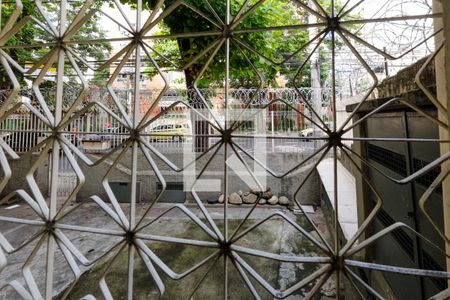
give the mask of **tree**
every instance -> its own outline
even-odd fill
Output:
[[[280,71],[296,72],[295,68],[283,66],[277,63],[289,58],[299,60],[304,56],[304,52],[297,53],[298,48],[308,42],[308,32],[304,30],[294,30],[287,32],[283,30],[263,31],[251,32],[233,33],[230,55],[230,87],[253,88],[259,87],[261,83],[266,86],[276,86],[276,77]],[[175,39],[161,39],[154,42],[154,49],[179,68],[188,65],[184,70],[186,89],[192,89],[196,80],[198,88],[213,87],[223,87],[225,83],[225,60],[226,52],[223,46],[218,49],[203,75],[199,79],[199,74],[215,51],[215,47],[208,48],[217,40],[219,36],[198,36],[194,37],[182,37]],[[211,22],[207,18],[217,23],[224,22],[225,18],[226,2],[221,0],[210,0],[213,11],[209,6],[207,1],[199,0],[186,1],[207,17],[202,16],[190,8],[184,6],[180,6],[162,20],[164,21],[158,25],[162,34],[177,34],[189,32],[207,32],[220,30]],[[300,23],[303,16],[297,12],[298,8],[289,2],[272,0],[268,0],[249,13],[238,25],[240,29],[272,27],[282,26],[291,23]],[[243,0],[231,1],[230,14],[236,16],[247,1]],[[194,134],[204,134],[208,132],[208,124],[204,121],[196,121],[194,125]],[[197,136],[195,140],[196,151],[204,151],[208,145],[208,138]],[[196,93],[189,93],[189,103],[199,108],[204,108]],[[154,0],[144,0],[143,7],[153,9],[158,1]],[[170,63],[160,57],[156,59],[160,67],[166,66],[170,67]],[[168,8],[176,2],[175,0],[166,0],[161,9]],[[122,2],[135,5],[136,0],[122,0]],[[240,12],[244,15],[253,5],[249,5]],[[156,74],[155,68],[150,67],[147,71],[151,74]],[[209,49],[205,55],[198,57],[205,49]]]
[[[31,19],[20,31],[15,34],[7,41],[6,46],[29,45],[40,43],[52,42],[49,38],[49,34],[34,22]],[[46,47],[19,48],[7,48],[3,50],[22,67],[35,62],[49,51]],[[110,43],[99,43],[95,44],[80,44],[72,46],[77,53],[82,57],[98,61],[104,60],[109,54],[112,48]],[[95,15],[89,18],[73,37],[74,40],[87,39],[104,38],[105,34],[99,25],[99,16]],[[40,21],[45,23],[33,0],[22,0],[23,6],[20,17],[28,16],[32,16]],[[2,13],[1,17],[2,28],[15,9],[16,3],[7,1],[1,4]],[[8,76],[2,65],[0,67],[0,89],[10,89],[12,86]],[[73,18],[73,16],[79,9],[83,3],[81,2],[74,2],[69,4],[69,12],[68,19]],[[59,8],[57,2],[53,3],[46,3],[45,8],[52,17],[57,13]],[[78,85],[75,74],[69,64],[67,64],[67,74],[71,85]],[[103,72],[96,75],[92,81],[94,83],[103,80],[109,76],[109,72]],[[13,69],[17,78],[22,85],[26,85],[24,75],[17,70]],[[104,3],[101,1],[95,1],[91,9],[98,9]],[[79,66],[82,70],[86,70],[86,66],[79,64]],[[45,84],[51,87],[53,83],[49,82]]]
[[[249,64],[249,60],[263,77],[267,86],[276,86],[276,76],[280,73],[286,77],[288,86],[294,86],[294,77],[299,66],[304,60],[310,49],[298,50],[309,41],[310,33],[307,29],[299,29],[287,30],[280,29],[266,31],[238,33],[232,36],[260,53],[258,54],[239,43],[235,42],[231,43],[230,71],[231,87],[249,88],[258,86],[258,77],[253,67]],[[241,29],[272,27],[280,27],[287,25],[307,23],[310,14],[295,1],[266,0],[244,18],[236,28]],[[189,38],[165,39],[157,39],[153,45],[155,50],[180,68],[188,63],[214,42],[217,36],[198,36]],[[208,20],[190,8],[183,6],[179,6],[159,23],[159,34],[178,34],[182,33],[215,31],[220,30]],[[225,53],[222,46],[198,83],[198,87],[220,87],[224,85],[224,67]],[[212,49],[184,71],[186,87],[191,88],[201,69],[213,51]],[[186,0],[188,4],[195,8],[211,20],[217,22],[217,18],[208,5],[208,1],[200,0]],[[225,1],[217,0],[208,0],[219,19],[225,20]],[[295,86],[310,86],[310,67],[307,66],[302,76],[296,80]],[[247,1],[243,0],[231,1],[230,13],[234,17]],[[329,63],[321,63],[321,79],[324,80],[330,67]],[[159,0],[144,0],[143,8],[153,9]],[[155,58],[160,67],[171,67],[167,60],[160,57]],[[331,9],[330,1],[319,0],[318,2],[327,10]],[[161,8],[169,8],[177,0],[166,0]],[[336,0],[335,5],[337,12],[342,8],[342,1]],[[155,67],[149,67],[147,71],[151,76],[157,73]],[[122,0],[123,3],[136,5],[136,0]],[[253,4],[249,4],[243,12],[249,11]],[[345,18],[356,17],[352,15]],[[277,64],[282,61],[286,63]]]
[[[266,85],[276,85],[275,79],[277,74],[284,68],[264,59],[241,44],[232,42],[232,53],[230,60],[230,74],[231,86],[248,88],[258,86],[258,76],[249,63],[249,60],[264,78]],[[291,31],[287,36],[285,31],[278,30],[271,32],[259,32],[235,34],[236,39],[257,50],[262,55],[274,61],[281,61],[308,41],[308,31]],[[280,1],[268,0],[258,7],[241,22],[238,28],[248,28],[274,26],[281,26],[289,23],[289,20],[305,18],[296,12],[296,7],[292,4]],[[155,42],[154,49],[179,66],[185,65],[214,42],[217,36],[202,36],[193,38],[179,38],[175,40],[160,40]],[[212,23],[189,8],[184,6],[180,6],[165,18],[159,28],[161,34],[176,34],[188,32],[205,32],[219,30]],[[224,67],[225,53],[222,46],[198,83],[198,87],[218,87],[224,85]],[[186,87],[191,88],[200,71],[213,51],[213,49],[185,70]],[[214,15],[209,8],[206,1],[198,0],[189,0],[189,4],[196,8],[212,20],[216,20]],[[211,4],[220,19],[225,20],[225,1],[213,0]],[[236,15],[245,1],[239,0],[231,3],[231,14]],[[153,0],[145,0],[145,7],[153,8],[157,1]],[[165,9],[173,4],[176,0],[169,0],[164,3]],[[159,66],[169,66],[165,60],[158,59]],[[136,0],[122,0],[126,3],[135,4]],[[156,72],[154,68],[149,68],[149,74]]]
[[[232,48],[230,58],[230,87],[249,88],[259,86],[260,74],[266,86],[276,86],[276,76],[281,73],[288,81],[287,86],[310,86],[311,66],[307,66],[301,76],[296,76],[299,65],[304,61],[309,49],[301,47],[309,42],[309,32],[307,28],[283,29],[284,25],[303,24],[308,22],[309,13],[302,6],[299,2],[274,0],[260,1],[251,4],[244,0],[236,0],[230,2],[230,12],[232,16],[241,15],[251,12],[235,27],[241,31],[233,31]],[[156,59],[161,68],[167,65],[167,60],[179,66],[190,66],[184,69],[186,88],[191,89],[197,79],[197,87],[223,87],[225,74],[224,64],[226,55],[224,47],[220,48],[202,76],[198,78],[201,71],[215,50],[213,46],[217,36],[196,36],[194,37],[180,37],[176,39],[160,39],[155,42],[154,47],[157,53],[162,54],[163,58]],[[170,34],[174,35],[192,32],[207,32],[220,30],[212,22],[225,23],[226,1],[218,0],[186,0],[187,3],[201,12],[203,16],[186,6],[180,6],[166,16],[159,25],[161,34]],[[153,9],[159,1],[155,0],[143,0],[143,8]],[[320,64],[321,76],[328,73],[329,64]],[[176,0],[166,0],[161,8],[165,9],[176,3]],[[204,126],[195,124],[195,133],[205,133]],[[201,103],[194,94],[189,100],[194,105]],[[318,1],[329,10],[331,1]],[[271,30],[252,31],[251,28],[267,28],[272,26]],[[136,0],[122,0],[123,3],[136,5]],[[156,69],[151,67],[147,71],[151,74],[156,74]],[[334,2],[337,9],[343,6],[338,0]],[[227,34],[227,27],[222,24],[224,35]],[[202,53],[205,49],[209,49],[206,53]],[[199,59],[199,54],[205,54]],[[252,10],[253,5],[258,8]],[[196,61],[189,65],[192,60]],[[272,29],[277,27],[281,29]]]

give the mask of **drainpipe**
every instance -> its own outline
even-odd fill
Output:
[[[438,117],[442,120],[450,120],[450,47],[450,1],[446,0],[433,0],[433,9],[435,13],[443,13],[442,19],[438,18],[435,19],[435,27],[436,29],[444,27],[443,35],[437,35],[435,41],[437,46],[441,44],[443,36],[447,42],[435,61],[436,71],[437,97],[443,106],[447,108],[447,113],[440,113]],[[442,183],[443,195],[443,205],[444,227],[446,236],[450,236],[450,176]],[[445,140],[449,140],[450,137],[448,127],[447,130],[440,128],[440,139]],[[446,143],[441,143],[441,155],[450,152],[450,145]],[[442,170],[445,171],[450,169],[450,161],[448,161],[442,166]],[[446,244],[446,253],[450,255],[450,245]],[[447,257],[447,270],[450,270],[450,259]]]

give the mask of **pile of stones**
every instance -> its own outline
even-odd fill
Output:
[[[289,199],[285,196],[279,196],[275,195],[271,192],[269,187],[268,191],[262,192],[253,189],[247,192],[240,191],[231,193],[228,197],[228,203],[236,205],[247,204],[253,204],[258,200],[259,194],[261,197],[258,204],[282,205],[286,206],[290,203]],[[220,203],[220,204],[224,203],[224,196],[222,193],[218,198],[216,203]]]

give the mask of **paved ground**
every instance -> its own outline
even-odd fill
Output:
[[[275,138],[273,139],[268,136],[266,139],[266,148],[268,151],[281,152],[285,152],[279,149],[289,147],[290,147],[292,152],[297,152],[301,150],[310,149],[314,149],[314,141],[309,141],[297,139],[289,139]],[[247,138],[234,138],[235,142],[245,149],[252,151],[254,148],[255,139],[252,137]],[[181,147],[183,143],[169,142],[152,142],[152,145],[159,149],[167,148],[168,145],[177,147]],[[213,138],[212,138],[211,144],[215,143]]]
[[[272,139],[269,134],[266,139],[266,147],[267,151],[280,153],[281,152],[299,152],[310,151],[314,150],[319,142],[315,142],[311,140],[307,140],[279,138]],[[169,140],[165,141],[153,141],[149,143],[161,152],[177,153],[183,151],[183,146],[185,143],[192,144],[192,140],[190,138],[185,142],[181,142]],[[252,136],[248,138],[234,138],[233,141],[243,148],[250,152],[254,151],[254,146],[255,140]],[[217,139],[211,137],[211,144],[214,144]],[[299,135],[291,134],[291,136],[296,137]]]
[[[356,185],[354,176],[345,168],[339,160],[337,162],[337,181],[338,187],[337,192],[339,219],[340,225],[346,239],[348,240],[355,235],[359,227],[358,223],[357,206]],[[331,205],[334,209],[334,194],[336,189],[334,185],[334,172],[332,171],[334,167],[334,160],[331,158],[321,160],[317,168],[321,181],[328,196]]]
[[[280,218],[274,218],[260,226],[239,241],[240,245],[247,246],[278,254],[295,255],[316,255],[316,249],[290,225]],[[244,259],[267,279],[274,287],[283,289],[289,287],[314,270],[318,266],[282,263],[243,255]],[[147,245],[165,262],[176,271],[181,272],[207,255],[211,249],[156,242],[151,242]],[[179,211],[173,211],[146,229],[146,233],[175,237],[202,239],[207,238],[199,227]],[[108,252],[120,239],[104,235],[66,231],[66,235],[87,258],[93,260]],[[87,204],[80,207],[63,219],[64,223],[68,224],[100,228],[117,228],[116,224],[101,210],[95,204]],[[85,273],[73,290],[70,299],[78,299],[88,293],[99,296],[98,283],[106,263],[101,260],[96,266]],[[107,280],[117,299],[122,299],[126,294],[124,281],[126,277],[127,253],[119,253],[115,263],[111,267]],[[0,284],[3,285],[13,279],[23,282],[21,269],[36,241],[15,254],[8,256],[8,264],[0,276]],[[141,260],[137,259],[135,275],[135,299],[146,299],[157,297],[156,289]],[[167,288],[165,299],[175,299],[175,295],[188,294],[206,271],[201,268],[184,279],[176,282],[163,278]],[[17,246],[28,240],[38,229],[32,226],[0,222],[0,230],[13,245]],[[220,296],[223,279],[218,275],[222,274],[223,267],[218,263],[196,295],[195,299],[212,299]],[[311,231],[304,216],[296,215],[282,207],[272,206],[261,206],[254,210],[241,230],[272,214],[276,210],[281,210],[307,230]],[[59,292],[67,287],[67,283],[74,279],[59,250],[55,259],[55,287]],[[229,278],[232,291],[229,298],[251,299],[251,296],[237,272],[234,268],[230,268]],[[41,291],[45,278],[45,266],[46,248],[44,244],[33,261],[32,272]],[[250,206],[231,206],[228,211],[230,231],[233,232],[249,212]],[[0,215],[28,219],[35,219],[32,211],[22,204],[0,208]],[[219,228],[223,228],[223,207],[210,205],[206,207]],[[172,204],[161,204],[154,205],[146,220],[151,220],[168,209]],[[322,214],[319,210],[314,213],[309,214],[323,233],[327,231]],[[17,298],[9,287],[0,292],[0,299],[13,299]],[[321,291],[323,300],[333,295],[335,288],[331,285]],[[204,220],[202,213],[194,204],[188,206],[191,211]],[[141,216],[148,206],[139,204],[137,212]],[[256,287],[265,299],[272,299],[261,287]],[[297,295],[288,299],[301,299],[303,290]],[[123,210],[128,212],[128,207],[124,204]]]

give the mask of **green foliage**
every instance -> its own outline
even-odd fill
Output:
[[[94,85],[99,87],[103,87],[106,86],[109,79],[110,72],[109,68],[106,68],[106,69],[99,71],[94,72],[94,76],[93,77],[89,82],[90,85]]]
[[[274,130],[275,131],[281,130],[279,131],[294,130],[295,128],[295,121],[285,116],[282,116],[276,120],[275,119]],[[269,122],[267,131],[272,131],[272,123],[270,123]]]
[[[9,46],[21,44],[25,42],[31,42],[34,36],[40,36],[44,37],[42,28],[35,28],[32,26],[25,26],[22,30],[11,37],[6,44]],[[33,58],[33,51],[29,51],[31,49],[18,48],[14,49],[5,49],[4,51],[8,53],[14,60],[19,61],[22,65],[32,60]],[[13,12],[15,8],[15,3],[2,3],[1,8],[2,10],[1,21],[2,29],[5,24]],[[39,14],[35,6],[30,4],[30,0],[25,0],[22,15],[32,15],[36,16]],[[0,86],[4,89],[10,87],[11,83],[7,74],[3,67],[4,66],[0,66]],[[23,82],[23,77],[18,75],[19,81]]]
[[[258,72],[262,77],[264,85],[276,87],[276,74],[282,74],[287,80],[287,86],[294,86],[294,77],[299,67],[305,59],[309,49],[307,48],[290,57],[310,40],[308,29],[297,29],[295,30],[279,30],[238,33],[233,36],[258,51],[259,55],[232,40],[230,47],[230,79],[232,87],[247,88],[259,86]],[[267,0],[244,19],[235,29],[245,29],[281,26],[285,25],[306,23],[308,16],[306,12],[298,8],[294,1]],[[172,68],[178,69],[189,62],[216,40],[218,35],[189,38],[159,39],[155,41],[153,46],[155,51],[164,56],[157,55],[156,60],[160,67],[170,67],[172,61],[177,67]],[[159,34],[164,35],[194,32],[208,32],[221,30],[204,17],[185,6],[180,6],[165,18],[159,27]],[[225,71],[225,48],[222,44],[215,57],[198,82],[198,87],[220,87],[224,85]],[[185,71],[186,83],[187,87],[191,87],[207,60],[214,53],[214,48]],[[187,3],[215,22],[219,23],[205,0],[186,0]],[[330,72],[329,54],[321,51],[320,55],[321,78],[323,83]],[[226,1],[220,0],[209,0],[210,3],[223,23],[225,19]],[[302,75],[296,78],[295,86],[310,86],[310,68],[307,64]],[[242,7],[244,0],[231,1],[230,13],[234,17]],[[144,7],[151,10],[155,5],[157,0],[144,0]],[[319,0],[325,10],[330,11],[331,1]],[[147,71],[151,77],[158,73],[155,67],[149,67]],[[176,0],[166,0],[162,8],[168,8]],[[343,1],[335,1],[336,12],[340,11]],[[263,57],[267,58],[278,63],[289,57],[286,63],[279,65],[271,62]],[[122,0],[122,2],[135,5],[136,0]],[[330,41],[327,39],[322,47],[330,48]],[[244,13],[256,2],[250,2]]]
[[[12,46],[21,45],[30,45],[38,43],[54,42],[53,37],[41,27],[37,25],[34,21],[30,20],[23,28],[9,39],[6,45]],[[112,49],[110,43],[82,44],[71,44],[72,49],[82,58],[95,60],[104,60]],[[5,50],[16,62],[22,66],[33,63],[51,50],[47,47],[33,47],[31,48],[9,48]],[[105,38],[105,34],[99,25],[99,16],[95,15],[88,19],[71,39],[75,40]],[[29,16],[33,16],[45,24],[44,20],[37,8],[34,0],[22,0],[23,4],[23,9],[20,17]],[[14,10],[15,6],[14,2],[6,2],[1,4],[2,14],[1,24],[4,25]],[[68,9],[68,22],[72,21],[82,4],[81,0],[78,2],[70,2]],[[57,3],[46,2],[44,6],[51,19],[57,19],[57,14],[59,7]],[[5,89],[10,88],[11,84],[9,78],[2,66],[0,69],[0,88]],[[73,85],[77,83],[77,77],[70,63],[66,63],[65,71],[71,80]],[[14,69],[19,82],[23,85],[25,84],[23,74]],[[102,1],[94,1],[93,9],[100,8]],[[104,78],[109,74],[105,72],[97,75],[97,79]],[[86,70],[86,66],[79,64],[79,66],[82,70]]]
[[[230,46],[230,79],[233,87],[256,87],[260,84],[257,72],[262,75],[265,84],[275,85],[276,74],[284,68],[278,67],[233,41]],[[308,39],[308,31],[297,31],[288,32],[281,30],[269,32],[241,33],[235,36],[258,51],[263,55],[275,61],[280,61],[306,43]],[[169,39],[162,39],[155,42],[154,49],[179,66],[185,65],[217,39],[217,35],[204,37]],[[293,18],[297,19],[302,18],[296,12],[296,7],[292,4],[280,1],[268,0],[255,10],[237,27],[242,29],[249,28],[286,25]],[[164,19],[164,25],[160,27],[160,34],[176,34],[190,32],[207,32],[220,30],[209,21],[185,6],[181,6]],[[223,86],[225,74],[225,48],[223,45],[199,81],[199,87],[218,87]],[[202,68],[215,49],[211,49],[208,53],[185,71],[187,87],[191,86]],[[188,3],[216,22],[218,22],[204,0],[189,0]],[[219,0],[212,0],[211,3],[221,20],[225,20],[225,1]],[[244,0],[231,1],[231,15],[236,15],[244,2]],[[166,60],[160,58],[156,60],[160,66],[170,66]],[[146,7],[153,7],[156,1],[152,0],[146,0]],[[166,9],[176,1],[169,0],[164,3]],[[150,67],[148,71],[151,75],[156,75],[155,67]],[[136,0],[123,0],[123,2],[133,4]]]

